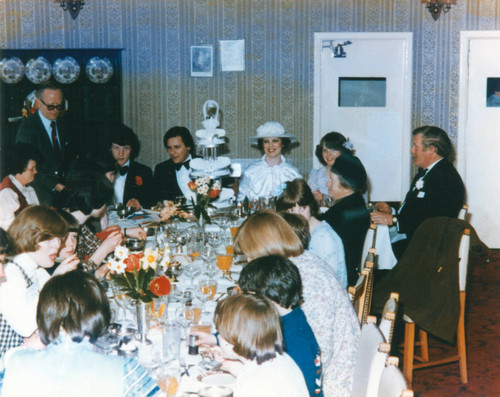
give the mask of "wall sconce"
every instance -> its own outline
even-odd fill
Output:
[[[445,14],[446,13],[451,9],[451,4],[456,5],[456,0],[421,0],[421,3],[425,3],[427,8],[431,14],[433,19],[436,21],[444,10]]]
[[[341,43],[334,45],[334,41],[332,40],[323,40],[322,43],[322,49],[325,48],[329,48],[332,52],[332,57],[335,58],[346,58],[346,52],[345,52],[343,47],[353,43],[350,41],[346,41],[341,44]]]
[[[73,20],[78,16],[80,10],[83,9],[84,3],[85,5],[84,1],[76,0],[78,1],[70,1],[54,0],[55,1],[53,2],[60,3],[61,8],[62,7],[64,11],[68,10]]]

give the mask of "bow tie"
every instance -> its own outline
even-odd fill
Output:
[[[182,163],[174,163],[174,167],[176,171],[182,170],[181,169],[183,165],[186,169],[189,169],[189,164],[190,160],[188,160]]]
[[[426,174],[428,170],[428,169],[419,168],[418,172],[417,173],[416,178],[418,179],[426,175]]]
[[[123,166],[119,168],[119,172],[121,176],[126,175],[129,169],[129,166]]]

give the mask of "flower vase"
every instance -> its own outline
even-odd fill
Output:
[[[199,228],[203,230],[204,232],[205,228],[205,224],[206,222],[204,216],[200,213],[199,217],[198,218],[198,224]]]
[[[141,344],[145,344],[148,345],[152,343],[147,337],[148,332],[149,328],[148,323],[148,314],[147,316],[149,305],[138,299],[136,302],[137,329],[137,338]]]

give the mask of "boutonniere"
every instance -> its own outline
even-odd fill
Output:
[[[417,190],[422,190],[424,186],[424,182],[423,177],[422,177],[418,179],[415,185],[415,186]]]
[[[141,186],[143,185],[143,181],[141,176],[135,176],[135,182],[137,186]]]

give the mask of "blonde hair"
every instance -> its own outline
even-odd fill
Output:
[[[260,211],[252,215],[241,225],[235,238],[234,246],[236,254],[243,254],[252,259],[270,255],[280,255],[288,258],[299,256],[305,249],[300,240],[294,231],[282,217],[275,212],[270,210]]]
[[[233,349],[235,353],[249,360],[256,360],[257,364],[261,364],[276,357],[277,354],[284,354],[283,339],[279,314],[271,301],[262,296],[242,294],[237,294],[228,297],[217,304],[214,317],[215,325],[218,332],[226,341],[233,345]]]

